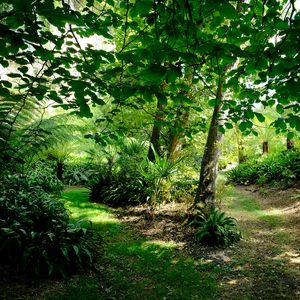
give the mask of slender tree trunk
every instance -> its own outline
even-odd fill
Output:
[[[183,139],[185,131],[186,126],[189,118],[189,112],[187,108],[179,108],[177,112],[177,119],[175,122],[174,126],[171,130],[168,149],[168,159],[171,160],[176,160],[180,155],[182,149]]]
[[[219,145],[222,140],[223,136],[218,127],[221,123],[220,115],[222,108],[223,104],[222,83],[221,75],[219,72],[219,81],[217,89],[216,100],[216,104],[214,109],[210,126],[204,151],[204,153],[201,164],[200,177],[194,204],[192,208],[196,208],[201,210],[204,214],[208,215],[215,207],[215,202],[216,182],[218,170],[218,161],[220,154],[220,150]],[[244,0],[238,0],[236,8],[236,12],[241,12]],[[225,71],[223,75],[228,71],[232,69],[238,61],[237,62],[228,67]]]
[[[157,110],[155,115],[153,127],[151,136],[149,149],[148,152],[148,159],[151,161],[155,161],[155,158],[154,151],[159,155],[161,155],[160,146],[160,139],[162,127],[162,122],[164,118],[164,114],[163,110],[164,106],[158,97],[157,104]]]
[[[286,141],[287,150],[290,150],[294,148],[294,140],[292,139],[287,138]]]
[[[217,103],[214,109],[210,126],[207,139],[203,157],[201,164],[200,178],[198,187],[193,207],[196,208],[200,208],[207,215],[211,210],[215,208],[215,193],[216,181],[218,169],[218,161],[220,153],[219,143],[222,141],[223,134],[219,131],[218,127],[220,124],[220,113],[222,106],[223,95],[222,94],[222,86],[221,81],[218,86],[216,101]]]
[[[245,161],[245,156],[243,143],[239,128],[238,127],[236,123],[235,125],[236,136],[237,146],[238,158],[238,162],[239,164]]]
[[[268,154],[269,150],[269,148],[268,141],[264,141],[263,144],[263,154]]]

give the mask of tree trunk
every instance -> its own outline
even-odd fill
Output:
[[[286,140],[287,150],[290,150],[294,148],[294,140],[292,139],[287,138]]]
[[[268,141],[264,141],[263,144],[263,154],[268,154],[269,150],[269,148]]]
[[[58,179],[62,181],[63,177],[63,163],[58,161],[57,160],[56,171],[56,175]]]
[[[215,208],[215,204],[216,182],[218,170],[218,161],[220,154],[220,150],[219,145],[223,138],[223,134],[219,130],[219,125],[222,125],[220,117],[221,110],[223,105],[222,82],[221,74],[219,72],[219,81],[217,89],[216,100],[216,105],[215,105],[209,130],[202,160],[201,165],[199,184],[197,190],[196,196],[194,202],[193,208],[200,209],[206,216]],[[244,0],[238,0],[236,10],[238,13],[241,12]],[[226,69],[223,75],[225,75],[227,71],[231,70],[235,65],[234,63]]]
[[[183,107],[184,108],[178,108],[177,115],[177,119],[175,122],[174,126],[171,130],[168,149],[168,159],[172,161],[176,160],[180,155],[180,154],[182,147],[185,130],[189,117],[189,112],[187,108]]]
[[[237,144],[238,160],[238,162],[239,164],[245,161],[245,156],[243,143],[239,128],[238,127],[235,123],[236,138]]]
[[[148,152],[148,156],[147,156],[150,161],[155,161],[155,158],[154,151],[159,155],[161,155],[160,146],[160,138],[162,126],[162,122],[164,118],[164,114],[163,110],[164,106],[158,97],[157,104],[157,110],[155,115],[153,127],[151,136],[149,149]]]
[[[201,209],[205,214],[209,214],[209,212],[215,208],[215,193],[216,181],[218,169],[218,161],[220,153],[219,144],[221,142],[223,135],[219,130],[218,127],[220,124],[220,113],[222,106],[223,95],[222,94],[222,86],[221,81],[218,86],[216,101],[217,102],[214,109],[210,126],[207,139],[203,157],[201,164],[200,178],[198,187],[193,207]]]

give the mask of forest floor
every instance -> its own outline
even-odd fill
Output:
[[[300,194],[298,189],[277,190],[251,186],[228,189],[224,195],[221,205],[227,214],[236,218],[241,228],[244,237],[242,241],[228,249],[220,249],[203,246],[196,242],[190,229],[182,226],[189,204],[185,203],[163,205],[157,209],[154,218],[150,218],[145,206],[114,210],[102,205],[88,202],[86,188],[71,188],[63,192],[74,220],[85,218],[92,221],[99,236],[99,240],[96,252],[95,270],[81,273],[66,281],[54,280],[35,282],[16,276],[10,276],[11,272],[0,272],[0,299],[45,299],[50,300],[79,299],[126,299],[130,300],[175,299],[300,299]]]

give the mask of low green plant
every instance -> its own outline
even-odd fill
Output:
[[[39,276],[50,276],[55,275],[66,276],[76,270],[78,267],[90,265],[92,261],[90,249],[89,239],[91,231],[81,227],[79,223],[74,224],[70,223],[68,214],[62,201],[54,198],[42,189],[36,186],[31,186],[27,178],[17,175],[10,175],[3,177],[0,181],[1,188],[0,195],[0,262],[12,265],[16,265],[21,271]]]
[[[237,242],[241,239],[241,234],[238,228],[236,220],[233,218],[225,215],[225,213],[217,209],[213,209],[208,215],[199,210],[195,215],[193,220],[190,224],[196,228],[196,234],[195,232],[196,239],[205,244],[221,246],[227,247]]]
[[[63,176],[63,182],[68,185],[77,185],[84,184],[84,185],[88,184],[96,179],[98,175],[98,166],[94,164],[87,163],[83,163],[81,164],[69,164],[65,165]]]
[[[160,157],[153,149],[155,157],[155,161],[153,162],[147,159],[145,164],[140,168],[140,174],[147,185],[148,199],[150,203],[154,205],[158,203],[164,202],[170,200],[171,196],[170,192],[172,183],[171,182],[172,177],[178,170],[178,165],[180,160],[173,161],[166,158],[168,157]]]
[[[45,192],[50,193],[59,193],[62,191],[63,187],[63,183],[56,177],[55,172],[54,162],[48,161],[37,161],[34,166],[26,173],[27,181],[30,186],[34,186],[42,188]]]

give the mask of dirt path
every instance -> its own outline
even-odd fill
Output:
[[[219,276],[222,293],[221,299],[300,299],[300,194],[296,189],[289,189],[285,191],[273,189],[267,190],[253,186],[251,187],[238,187],[227,195],[222,204],[223,208],[230,215],[236,218],[242,230],[244,237],[243,241],[229,249],[223,250],[201,246],[194,240],[193,233],[182,225],[188,204],[169,204],[161,207],[153,219],[147,218],[146,207],[139,207],[118,211],[118,214],[122,221],[139,233],[150,239],[175,242],[180,250],[200,261],[213,262],[223,270]]]

